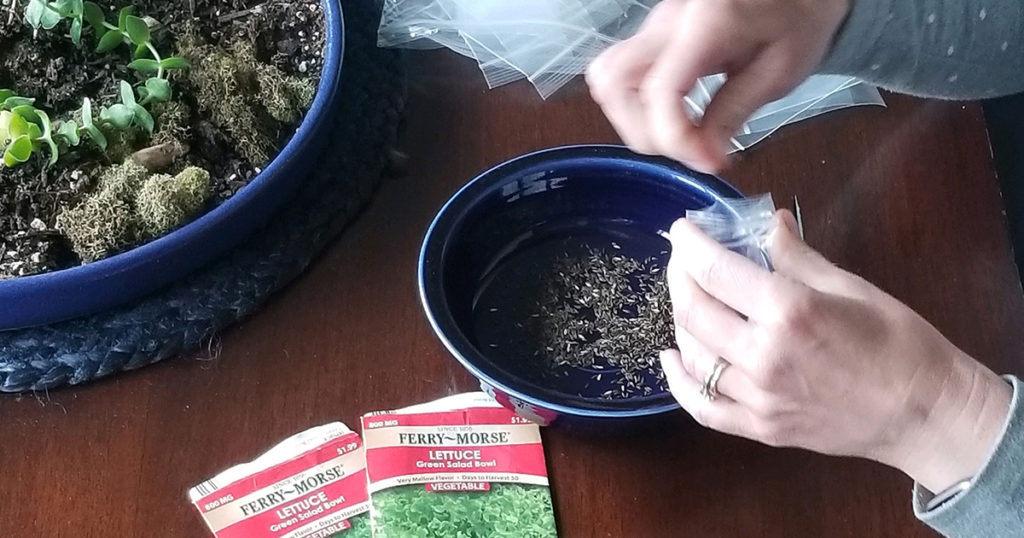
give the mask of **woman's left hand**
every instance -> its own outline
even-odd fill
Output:
[[[668,270],[679,349],[664,352],[661,359],[673,393],[682,406],[702,425],[777,446],[796,446],[828,454],[866,457],[899,468],[935,492],[977,472],[999,434],[1008,410],[1011,394],[1009,385],[980,363],[963,353],[911,309],[866,281],[829,263],[799,238],[792,214],[782,211],[768,249],[775,271],[771,272],[722,247],[683,219],[671,229],[673,251]],[[727,362],[718,383],[719,397],[709,400],[699,393],[705,377],[719,359]]]

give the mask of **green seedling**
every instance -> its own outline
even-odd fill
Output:
[[[26,162],[33,153],[46,145],[49,149],[51,166],[60,156],[58,141],[67,147],[78,146],[83,138],[88,138],[104,152],[109,145],[104,130],[127,130],[136,125],[152,135],[155,126],[153,116],[146,108],[149,103],[170,101],[172,94],[167,76],[171,72],[190,67],[189,61],[179,57],[162,57],[153,42],[150,19],[136,16],[131,6],[119,10],[116,25],[108,21],[104,10],[94,2],[82,0],[29,0],[25,10],[25,20],[35,29],[53,30],[63,20],[69,20],[71,37],[76,46],[81,44],[82,31],[86,24],[91,28],[97,41],[96,52],[109,53],[123,44],[135,46],[134,60],[127,66],[146,78],[137,89],[127,82],[120,81],[120,102],[100,109],[97,122],[93,117],[91,100],[83,99],[81,127],[73,120],[51,122],[46,114],[33,107],[34,100],[17,96],[11,90],[0,90],[0,109],[5,112],[0,130],[0,148],[4,148],[4,164],[9,167]]]
[[[0,90],[0,110],[13,110],[15,107],[34,104],[35,100],[30,98],[19,97],[12,90]]]
[[[100,120],[119,130],[127,130],[133,125],[141,127],[151,134],[154,127],[154,120],[152,116],[140,103],[136,101],[135,94],[130,84],[121,80],[120,87],[120,93],[122,102],[102,109],[100,115]]]
[[[135,96],[130,85],[122,80],[121,87],[122,102],[100,110],[98,122],[94,119],[91,100],[85,98],[81,110],[81,126],[74,120],[52,121],[44,111],[33,106],[34,100],[17,96],[11,90],[0,90],[0,147],[3,151],[3,164],[8,167],[14,167],[28,161],[31,156],[45,147],[49,152],[48,166],[56,163],[63,149],[79,146],[83,139],[89,139],[102,151],[106,150],[109,141],[103,131],[124,130],[137,126],[152,132],[154,121],[149,112],[135,101]]]
[[[69,143],[63,134],[55,133],[50,119],[46,113],[29,105],[21,105],[9,110],[0,110],[0,147],[4,147],[3,162],[6,167],[14,167],[27,161],[36,152],[41,150],[44,146],[48,148],[50,153],[49,164],[55,163],[59,157],[58,140]]]
[[[83,101],[83,105],[81,110],[82,126],[78,129],[78,133],[83,136],[88,136],[101,150],[105,151],[108,144],[106,137],[100,129],[94,123],[92,113],[91,101],[86,97]]]
[[[25,19],[33,28],[51,30],[57,26],[61,21],[66,19],[71,21],[70,32],[72,40],[76,46],[80,46],[85,14],[85,2],[81,0],[58,0],[54,1],[42,0],[30,0],[25,9]]]
[[[168,101],[171,97],[170,85],[166,78],[167,72],[188,68],[190,63],[182,57],[163,58],[153,43],[150,24],[145,18],[134,15],[134,8],[130,6],[119,10],[116,25],[108,21],[104,11],[97,3],[80,0],[30,0],[26,10],[26,20],[33,28],[52,29],[63,19],[71,20],[71,36],[76,46],[80,45],[83,25],[87,23],[92,29],[97,40],[96,51],[102,53],[109,53],[124,44],[135,46],[135,60],[130,63],[129,67],[148,77],[139,89],[139,104],[144,106],[149,103]]]
[[[138,104],[144,106],[152,102],[165,102],[171,99],[171,88],[166,76],[171,71],[189,68],[189,61],[179,57],[163,58],[153,43],[150,26],[146,19],[136,16],[132,7],[126,7],[119,11],[117,25],[107,22],[105,13],[100,6],[92,2],[84,2],[84,16],[98,38],[97,51],[103,53],[110,52],[123,44],[133,45],[135,49],[135,60],[129,63],[128,67],[148,77],[138,91],[139,100]]]

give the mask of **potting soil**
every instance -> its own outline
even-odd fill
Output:
[[[197,0],[179,3],[162,0],[138,0],[101,5],[113,17],[119,8],[131,3],[136,14],[156,20],[152,29],[155,45],[165,55],[182,54],[181,43],[200,35],[204,47],[239,52],[261,66],[243,73],[242,86],[252,85],[248,78],[259,78],[257,89],[200,101],[196,80],[210,80],[200,62],[193,60],[196,69],[172,74],[173,101],[152,106],[157,128],[151,141],[138,132],[127,131],[112,137],[106,154],[86,143],[62,153],[59,163],[45,167],[45,154],[13,169],[0,166],[0,280],[67,268],[90,260],[71,243],[56,221],[63,212],[79,206],[100,189],[100,177],[107,166],[120,163],[129,153],[174,139],[188,149],[165,172],[173,176],[189,166],[197,166],[211,173],[207,210],[236,194],[267,164],[253,160],[270,160],[291,136],[320,77],[325,34],[322,4],[317,0],[299,0],[275,3],[258,0]],[[68,36],[67,20],[52,30],[34,30],[24,22],[25,0],[11,0],[0,9],[0,87],[37,100],[34,105],[56,120],[74,117],[87,96],[96,109],[117,102],[119,80],[140,84],[138,74],[126,66],[132,60],[130,47],[120,47],[107,55],[95,52],[95,37],[90,29],[83,33],[82,45],[76,47]],[[266,134],[261,152],[251,153],[237,134],[255,131],[231,127],[210,106],[229,102],[229,98],[249,112],[246,116]],[[132,234],[123,245],[100,252],[102,258],[154,238],[146,234]],[[302,100],[276,99],[268,93],[270,86],[284,88]]]

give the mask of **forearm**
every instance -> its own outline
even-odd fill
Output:
[[[979,99],[1024,92],[1024,4],[1018,0],[852,0],[851,10],[834,43],[832,51],[817,71],[824,73],[849,75],[897,92],[951,99]]]
[[[932,495],[919,484],[915,486],[914,501],[915,514],[925,522],[948,537],[1003,536],[1016,536],[1024,526],[1024,402],[1022,398],[1020,381],[1014,378],[1008,378],[1013,384],[1014,391],[1008,415],[1004,420],[998,439],[988,452],[986,461],[973,477],[971,487],[940,506],[926,510]]]
[[[911,415],[920,417],[920,421],[895,452],[898,456],[891,463],[905,472],[930,491],[939,492],[964,479],[974,476],[982,467],[1004,430],[1013,394],[1010,386],[988,368],[954,348],[956,356],[951,362],[953,366],[938,386],[942,387],[937,395],[907,400],[908,406],[918,411]],[[922,384],[934,390],[935,380],[928,380]],[[931,372],[924,372],[920,377],[931,377]],[[907,388],[914,393],[914,385]]]

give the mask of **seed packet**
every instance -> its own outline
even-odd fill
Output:
[[[555,538],[557,534],[539,427],[502,406],[484,393],[466,393],[399,410],[367,414],[362,419],[367,462],[368,487],[371,498],[371,520],[374,538],[504,538]]]
[[[235,466],[192,488],[188,494],[216,538],[370,538],[368,494],[366,488],[365,455],[359,436],[342,423],[336,422],[299,433],[287,439],[253,461]]]

